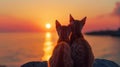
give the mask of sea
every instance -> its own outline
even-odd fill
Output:
[[[57,33],[49,32],[45,32],[43,33],[0,33],[0,66],[5,65],[7,67],[19,67],[24,64],[28,62],[35,61],[48,61],[51,55],[53,50],[56,45],[58,38],[58,37]],[[95,56],[95,58],[104,59],[112,60],[113,61],[119,64],[120,66],[120,37],[104,36],[98,36],[88,35],[84,35],[85,39],[88,41],[92,48],[93,52]]]

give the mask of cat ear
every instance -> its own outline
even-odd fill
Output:
[[[86,18],[88,17],[85,17],[80,21],[85,23],[86,22]]]
[[[86,21],[86,18],[88,17],[84,17],[81,21],[83,24],[84,25]]]
[[[69,16],[70,18],[69,22],[70,20],[70,24],[73,24],[74,19],[71,14]]]
[[[57,32],[61,26],[61,25],[57,19],[56,22],[56,26]]]
[[[61,25],[57,19],[56,21],[56,25],[57,27],[61,26]]]

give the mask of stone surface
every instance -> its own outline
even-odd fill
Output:
[[[112,61],[104,59],[95,59],[95,61],[93,65],[93,67],[120,67],[118,64]],[[21,67],[47,67],[47,61],[39,62],[41,61],[32,61],[34,62],[29,62],[22,65]]]
[[[47,61],[39,62],[41,61],[31,61],[33,62],[29,62],[22,65],[21,67],[47,67]]]
[[[104,59],[95,59],[95,61],[93,67],[120,67],[118,64],[112,61]]]

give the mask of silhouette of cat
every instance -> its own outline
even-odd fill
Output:
[[[53,53],[50,59],[49,60],[49,66],[52,67],[73,67],[73,61],[71,57],[71,49],[69,45],[69,37],[71,30],[69,29],[72,29],[68,26],[61,26],[61,25],[56,19],[56,27],[59,38],[56,46],[53,51]]]
[[[84,36],[83,36],[81,31],[85,23],[86,19],[86,17],[85,17],[81,20],[75,20],[70,14],[70,25],[69,25],[71,28],[72,33],[71,36],[70,40],[71,44],[70,43],[71,51],[71,55],[74,63],[74,67],[93,67],[94,60],[94,56],[91,48],[89,44],[85,39]]]

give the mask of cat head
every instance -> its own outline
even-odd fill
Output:
[[[80,33],[83,28],[85,24],[86,20],[87,17],[85,17],[81,20],[76,20],[71,16],[73,15],[70,15],[70,19],[69,22],[70,20],[70,25],[73,33]]]
[[[60,22],[56,20],[56,28],[59,38],[64,39],[69,39],[70,31],[71,33],[71,28],[68,26],[64,26],[59,23]]]

